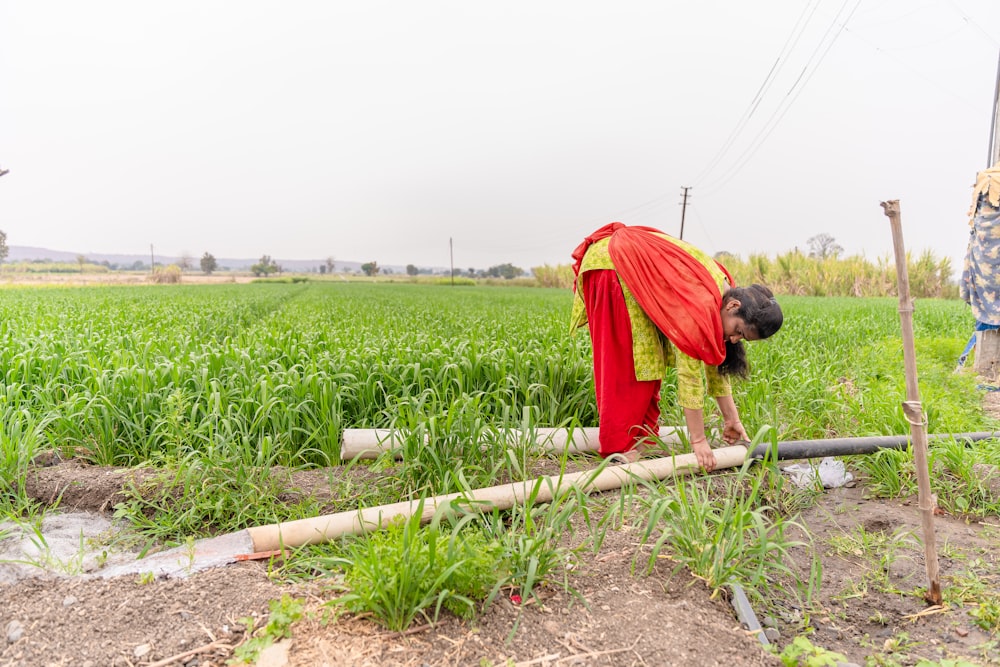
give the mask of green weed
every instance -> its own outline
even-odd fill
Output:
[[[740,583],[749,590],[763,590],[771,586],[776,577],[796,577],[785,561],[791,549],[806,546],[804,542],[789,539],[785,533],[794,523],[774,513],[770,507],[759,502],[771,470],[762,466],[754,471],[748,462],[736,475],[724,477],[721,498],[716,497],[705,479],[678,481],[675,486],[663,485],[649,502],[648,519],[643,537],[644,543],[653,540],[646,567],[651,570],[661,552],[666,549],[670,558],[678,564],[675,570],[684,567],[706,582],[714,598],[730,582]]]
[[[344,569],[346,593],[334,601],[335,605],[353,613],[367,612],[390,630],[403,631],[419,616],[430,622],[436,620],[443,608],[465,619],[474,616],[480,600],[488,599],[495,584],[497,567],[501,557],[499,548],[474,531],[463,534],[462,529],[471,517],[460,520],[449,532],[443,529],[439,515],[427,528],[421,528],[421,509],[411,516],[392,525],[387,529],[344,544],[344,556],[331,559],[327,563]]]
[[[272,600],[269,604],[269,612],[268,620],[264,627],[258,632],[256,619],[249,617],[241,619],[245,626],[247,640],[235,648],[233,660],[229,661],[230,665],[255,663],[261,652],[276,641],[291,636],[291,625],[301,619],[304,613],[304,606],[303,602],[284,594],[280,600]]]
[[[786,645],[777,656],[786,667],[835,667],[840,663],[845,663],[848,659],[842,654],[825,649],[815,645],[805,636],[797,636],[790,644]]]

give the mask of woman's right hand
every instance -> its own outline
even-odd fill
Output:
[[[704,436],[699,439],[693,440],[691,442],[692,449],[696,457],[698,464],[707,471],[711,471],[715,469],[717,462],[714,454],[706,438]]]

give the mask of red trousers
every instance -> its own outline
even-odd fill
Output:
[[[582,283],[582,295],[586,308],[594,358],[594,378],[599,419],[600,456],[606,457],[611,454],[631,450],[643,436],[658,432],[660,380],[638,381],[635,376],[631,322],[617,274],[614,270],[592,270],[584,273]]]

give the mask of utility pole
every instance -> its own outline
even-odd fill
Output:
[[[453,247],[453,240],[450,236],[449,240],[450,262],[451,286],[454,286],[454,270]]]
[[[684,227],[687,203],[688,201],[688,191],[692,188],[688,186],[682,186],[683,194],[682,209],[682,213],[680,231],[679,239],[683,240]]]
[[[153,244],[150,244],[151,259],[150,272],[153,273],[154,271],[154,257]]]
[[[994,97],[992,115],[992,121],[990,130],[988,163],[986,167],[988,170],[1000,160],[1000,113],[998,113],[998,106],[1000,106],[1000,58],[998,58],[997,75]]]

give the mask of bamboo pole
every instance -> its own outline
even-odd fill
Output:
[[[907,262],[903,241],[899,200],[881,202],[885,215],[890,219],[897,273],[906,383],[906,400],[902,405],[905,416],[910,425],[918,487],[918,503],[923,531],[926,567],[929,583],[925,598],[930,604],[938,605],[942,604],[933,515],[937,498],[931,493],[927,454],[926,422],[919,397],[912,317],[913,305],[910,295]]]
[[[441,507],[448,505],[455,511],[487,511],[508,509],[518,504],[551,502],[558,495],[574,488],[590,493],[619,488],[630,480],[648,481],[691,472],[699,468],[695,454],[690,453],[670,457],[642,460],[635,463],[587,470],[570,474],[546,476],[540,478],[427,498],[422,501],[412,500],[246,529],[256,553],[329,541],[345,535],[361,534],[387,527],[394,519],[413,516],[419,509],[423,521],[429,521]],[[744,464],[748,450],[742,444],[715,449],[716,469],[732,468]]]
[[[518,504],[551,502],[556,496],[574,489],[587,493],[616,489],[631,481],[649,481],[692,472],[700,468],[693,453],[644,460],[620,466],[602,466],[571,474],[544,476],[531,480],[427,498],[353,510],[294,521],[249,528],[197,541],[135,560],[131,559],[107,565],[97,575],[106,578],[136,573],[146,573],[166,577],[183,577],[202,570],[252,558],[266,557],[272,552],[280,552],[287,548],[330,541],[345,535],[357,535],[387,527],[395,519],[411,517],[420,510],[422,523],[431,520],[437,511],[461,513],[508,509]],[[747,448],[741,444],[714,449],[718,469],[738,467],[746,461]]]

